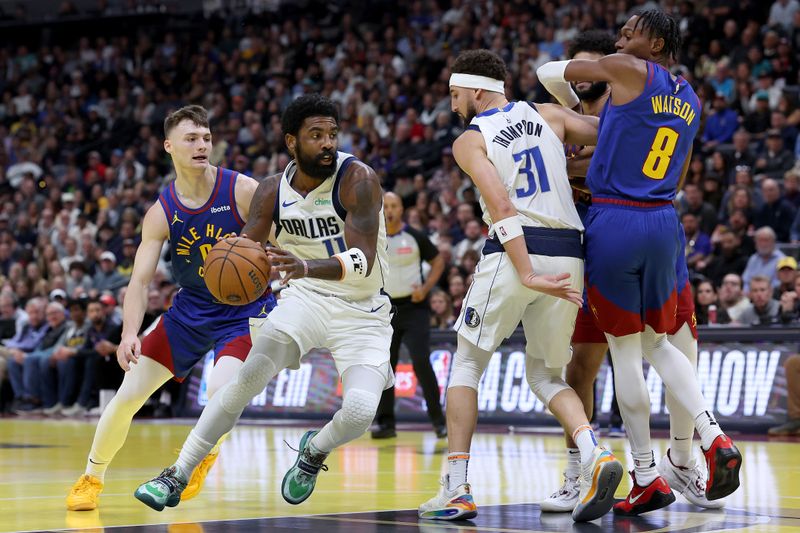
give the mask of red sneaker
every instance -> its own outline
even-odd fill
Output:
[[[614,505],[613,510],[614,514],[625,516],[636,516],[643,513],[659,509],[667,506],[676,500],[676,498],[665,479],[661,476],[657,477],[654,481],[645,487],[640,486],[636,481],[635,474],[632,470],[630,474],[634,481],[633,487],[626,499],[619,502]]]
[[[730,438],[723,434],[715,438],[709,450],[703,450],[707,464],[708,476],[706,487],[706,496],[708,500],[716,500],[727,496],[735,491],[739,486],[739,472],[743,457]]]

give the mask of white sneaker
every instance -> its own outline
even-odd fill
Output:
[[[71,406],[66,407],[61,410],[61,414],[66,417],[79,416],[83,415],[87,411],[84,407],[77,403],[76,403]]]
[[[471,492],[471,488],[468,483],[462,484],[451,491],[447,489],[448,485],[448,476],[444,476],[440,481],[441,487],[437,496],[420,505],[418,511],[419,518],[438,520],[465,520],[477,517],[477,507],[474,502]]]
[[[539,503],[542,512],[572,512],[575,508],[579,500],[580,488],[579,481],[579,477],[572,478],[568,477],[565,472],[564,477],[564,482],[562,486],[548,498]]]
[[[725,499],[708,500],[705,493],[707,474],[693,457],[686,467],[674,465],[668,453],[662,457],[657,467],[659,474],[666,479],[671,489],[680,493],[692,504],[709,509],[718,509],[724,507]]]
[[[62,410],[63,406],[62,404],[58,403],[56,403],[56,404],[48,408],[46,408],[42,409],[42,414],[46,416],[53,416],[57,414]]]
[[[601,517],[610,511],[615,502],[614,494],[623,477],[623,466],[610,451],[600,446],[595,446],[592,455],[592,462],[582,467],[580,482],[580,492],[577,503],[572,513],[572,518],[577,522],[584,522],[594,520]]]

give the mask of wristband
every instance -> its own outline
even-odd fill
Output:
[[[355,247],[335,255],[333,257],[339,260],[342,266],[342,277],[340,281],[351,279],[362,279],[367,277],[367,258],[363,251]]]
[[[304,272],[303,277],[308,277],[309,269],[307,261],[303,259],[300,259],[301,263],[302,261]]]
[[[502,245],[510,240],[523,235],[523,230],[521,225],[516,216],[512,216],[494,223],[493,226],[495,235]]]

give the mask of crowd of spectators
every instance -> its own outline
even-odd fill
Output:
[[[289,159],[280,129],[280,114],[297,95],[318,91],[341,104],[340,150],[355,154],[376,169],[385,188],[402,196],[409,224],[427,233],[447,262],[440,286],[431,293],[432,327],[447,328],[457,316],[486,235],[474,186],[455,164],[450,146],[462,128],[449,106],[447,67],[459,51],[481,47],[495,51],[509,64],[508,97],[546,102],[549,98],[534,74],[543,62],[564,57],[571,39],[581,31],[601,28],[613,33],[636,9],[660,7],[677,16],[684,39],[679,63],[672,68],[694,84],[705,108],[686,184],[677,201],[687,238],[687,257],[697,294],[699,323],[797,324],[800,306],[795,244],[800,240],[799,92],[800,8],[797,0],[625,1],[519,0],[514,2],[417,0],[412,2],[268,2],[256,13],[198,13],[164,29],[132,17],[124,30],[105,33],[101,22],[91,35],[55,43],[44,30],[31,32],[29,44],[0,44],[0,333],[5,340],[0,367],[11,378],[17,404],[72,413],[96,404],[97,382],[87,386],[93,358],[114,362],[113,339],[145,212],[172,174],[160,126],[168,111],[190,102],[208,108],[214,140],[212,162],[258,178],[281,171]],[[149,315],[161,313],[175,292],[166,253],[151,291]],[[102,0],[84,13],[70,1],[64,7],[66,17],[118,15],[127,3]]]

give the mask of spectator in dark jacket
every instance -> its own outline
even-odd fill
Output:
[[[773,178],[778,179],[782,178],[784,173],[793,167],[795,159],[794,155],[791,151],[785,148],[783,138],[780,130],[774,129],[770,129],[767,134],[764,150],[758,156],[755,167],[757,173],[762,173]]]
[[[782,198],[778,181],[768,178],[762,181],[761,189],[765,204],[757,212],[754,221],[756,227],[758,228],[766,226],[771,227],[775,232],[778,242],[789,242],[790,238],[790,228],[796,216],[796,209],[788,202]]]
[[[728,274],[733,273],[741,276],[746,266],[749,256],[744,253],[741,248],[741,240],[738,235],[726,228],[720,231],[719,243],[718,241],[715,250],[710,259],[703,263],[697,265],[698,269],[702,273],[713,282],[715,287],[720,287],[724,278]]]

